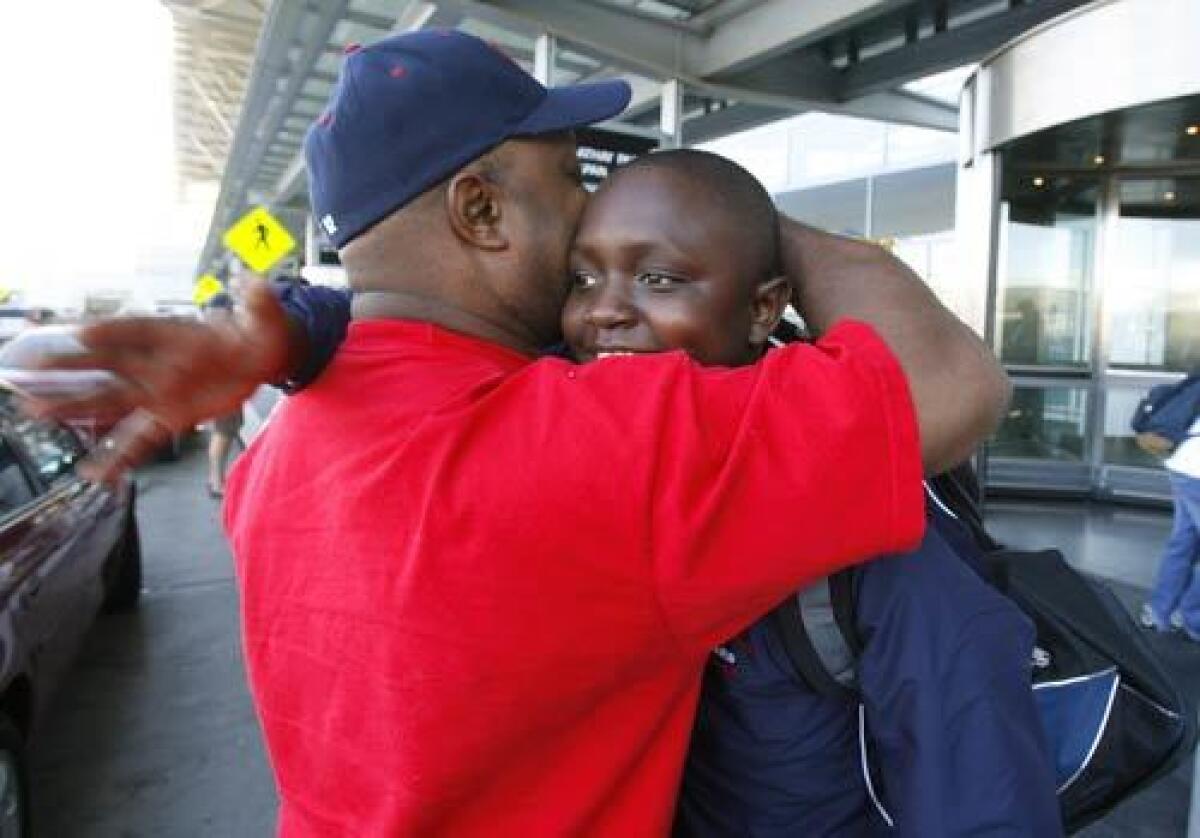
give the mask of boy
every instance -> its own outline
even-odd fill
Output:
[[[915,553],[879,560],[855,570],[857,627],[865,642],[858,668],[862,702],[824,698],[799,682],[778,637],[765,618],[714,653],[706,676],[681,796],[677,825],[679,833],[703,835],[860,835],[882,830],[916,836],[980,834],[1053,835],[1061,830],[1052,774],[1030,688],[1033,629],[1017,608],[983,583],[948,547],[942,533],[957,524],[935,509],[925,541]],[[619,170],[595,195],[582,220],[572,252],[573,286],[563,313],[564,337],[577,360],[586,361],[627,353],[683,350],[702,364],[730,366],[752,363],[763,351],[787,304],[787,285],[777,275],[777,241],[747,232],[767,229],[774,210],[766,191],[743,169],[715,155],[686,149],[649,155]],[[864,769],[868,745],[883,780],[876,789]],[[855,526],[853,521],[832,521],[830,526]]]
[[[713,653],[705,681],[680,799],[676,831],[688,835],[864,835],[879,831],[923,837],[974,834],[1053,836],[1061,831],[1053,778],[1030,688],[1033,629],[1017,608],[983,583],[947,545],[944,536],[956,523],[934,510],[925,540],[916,553],[878,560],[855,572],[858,629],[865,642],[859,665],[861,700],[824,698],[800,683],[765,618]],[[732,367],[751,363],[764,352],[788,302],[789,286],[779,275],[779,242],[771,198],[750,175],[725,159],[692,149],[651,154],[617,171],[591,199],[572,249],[571,291],[563,313],[563,330],[570,353],[580,362],[622,363],[622,354],[683,350],[700,364]],[[314,321],[303,301],[307,289],[291,289],[284,303]],[[315,344],[341,332],[320,315]],[[882,778],[876,787],[865,768],[868,748]],[[830,527],[854,527],[854,521],[829,521]],[[338,311],[318,302],[320,311]]]

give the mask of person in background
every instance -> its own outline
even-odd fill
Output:
[[[1191,641],[1200,642],[1200,573],[1196,570],[1200,557],[1200,415],[1193,419],[1187,438],[1177,446],[1164,463],[1171,484],[1174,506],[1173,527],[1161,557],[1155,586],[1148,601],[1143,606],[1140,617],[1142,626],[1164,632],[1179,628]],[[1170,449],[1167,444],[1162,450],[1164,454]]]
[[[212,420],[209,424],[207,492],[211,498],[222,498],[224,494],[227,465],[235,443],[240,443],[239,435],[243,422],[243,408],[239,405],[233,410]],[[231,295],[223,292],[215,295],[203,305],[203,317],[211,323],[226,324],[234,319],[234,301]]]

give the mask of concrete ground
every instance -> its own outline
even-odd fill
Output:
[[[236,838],[274,834],[276,796],[245,682],[240,651],[236,591],[229,552],[220,533],[218,506],[204,491],[204,455],[196,443],[181,462],[149,466],[139,476],[139,518],[143,547],[146,591],[138,613],[102,617],[92,631],[71,674],[62,685],[32,751],[35,835],[57,838],[159,838]]]
[[[139,614],[100,619],[58,697],[32,753],[36,835],[58,838],[140,838],[146,836],[246,838],[273,835],[276,797],[244,679],[239,648],[236,592],[228,550],[220,534],[217,504],[204,494],[204,454],[194,446],[180,463],[155,465],[142,470],[140,510],[147,588]],[[988,519],[996,535],[1015,546],[1057,546],[1086,570],[1113,579],[1117,594],[1133,608],[1149,583],[1169,519],[1164,513],[1070,504],[1001,504],[991,506]],[[1084,833],[1089,838],[1181,838],[1186,832],[1191,774],[1190,761]],[[1151,639],[1192,695],[1200,695],[1200,647],[1175,636]]]

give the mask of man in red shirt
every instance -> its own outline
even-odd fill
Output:
[[[348,340],[322,379],[284,405],[230,479],[227,516],[242,585],[246,649],[252,686],[282,797],[280,831],[287,835],[666,834],[693,715],[702,665],[712,646],[739,630],[803,584],[865,557],[914,546],[923,525],[922,466],[932,471],[961,460],[994,425],[1007,389],[994,360],[913,276],[877,249],[788,226],[784,239],[785,264],[806,321],[825,336],[814,346],[784,347],[752,367],[706,370],[679,353],[577,366],[555,359],[532,360],[558,334],[568,247],[583,201],[569,128],[613,116],[629,94],[620,85],[547,91],[478,40],[454,32],[397,36],[348,57],[330,109],[310,132],[306,147],[314,212],[337,245],[356,295]],[[175,334],[167,364],[192,350],[183,329],[215,338],[209,358],[243,347],[234,365],[246,380],[285,370],[278,321],[256,337],[183,328],[84,335],[114,371],[143,381],[108,402],[153,408],[169,426],[218,405],[213,393],[173,407],[168,397],[178,380],[146,370],[147,335]]]

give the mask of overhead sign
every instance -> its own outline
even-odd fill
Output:
[[[225,291],[224,286],[219,279],[211,274],[205,274],[198,279],[195,284],[193,290],[193,299],[197,306],[203,306],[216,295]]]
[[[592,192],[617,167],[656,148],[658,144],[656,140],[615,131],[595,128],[576,129],[577,156],[585,187]]]
[[[257,273],[264,273],[295,248],[296,242],[287,229],[264,208],[260,206],[249,211],[224,233],[223,242],[248,268]]]

